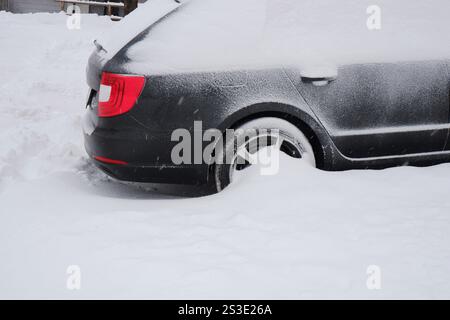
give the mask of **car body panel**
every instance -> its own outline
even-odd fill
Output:
[[[86,129],[85,134],[86,148],[91,156],[99,154],[106,157],[125,161],[136,167],[161,167],[158,175],[164,174],[164,170],[174,168],[171,157],[171,150],[179,141],[171,141],[172,131],[179,129],[186,129],[194,136],[194,121],[202,121],[201,137],[207,129],[218,129],[223,132],[245,118],[257,114],[272,112],[287,114],[307,122],[316,124],[315,116],[282,69],[277,70],[246,70],[222,73],[212,72],[188,74],[146,76],[146,85],[136,105],[128,113],[112,118],[100,118],[96,116],[98,103],[95,95],[84,120]],[[208,166],[204,164],[192,165],[184,166],[184,171],[193,173],[186,176],[197,176],[197,182],[183,178],[183,183],[206,183],[209,175]],[[124,73],[125,70],[110,68],[107,72]],[[144,179],[150,182],[157,182],[161,180],[157,175],[154,179]],[[201,141],[203,148],[210,143]]]
[[[299,90],[331,136],[341,153],[350,158],[367,158],[443,151],[448,134],[449,105],[448,76],[445,61],[419,61],[413,62],[375,64],[360,64],[340,66],[336,80],[322,86],[317,86],[302,79],[300,73],[291,69],[290,74]]]

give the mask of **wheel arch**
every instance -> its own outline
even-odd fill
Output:
[[[332,145],[331,140],[327,132],[315,118],[307,112],[295,106],[281,103],[259,103],[245,107],[227,117],[221,126],[221,130],[224,134],[226,129],[234,129],[249,121],[264,117],[276,117],[288,121],[297,127],[308,139],[313,149],[317,164],[318,169],[330,169],[332,158]]]

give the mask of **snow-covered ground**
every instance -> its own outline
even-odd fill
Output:
[[[65,14],[14,15],[0,12],[0,298],[322,298],[450,298],[450,164],[421,168],[406,167],[377,171],[324,172],[310,168],[300,161],[283,157],[280,175],[260,177],[257,168],[250,168],[240,182],[218,195],[196,199],[174,198],[148,192],[140,188],[119,183],[108,178],[89,164],[83,148],[80,122],[87,90],[84,71],[87,58],[92,48],[91,39],[106,31],[112,23],[105,18],[82,16],[81,30],[67,30]],[[81,290],[67,290],[67,270],[72,264],[81,267]],[[377,265],[381,271],[381,290],[369,290],[366,285],[367,267]]]

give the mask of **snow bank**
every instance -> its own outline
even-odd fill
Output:
[[[433,0],[429,1],[417,0],[380,0],[376,2],[381,10],[381,30],[372,31],[367,28],[368,13],[367,8],[375,3],[368,0],[213,0],[191,0],[174,12],[166,19],[152,28],[146,39],[132,47],[127,53],[131,60],[129,67],[129,71],[168,72],[180,72],[180,70],[223,69],[291,64],[303,67],[318,64],[338,65],[348,63],[380,62],[406,60],[436,59],[450,56],[450,20],[448,16],[450,5],[449,0]]]

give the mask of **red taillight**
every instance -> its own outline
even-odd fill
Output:
[[[143,76],[123,75],[115,74],[104,72],[102,75],[101,84],[99,94],[99,100],[98,113],[99,117],[113,117],[128,112],[135,104],[141,93],[145,83],[145,79]]]
[[[94,156],[94,159],[101,162],[108,164],[123,165],[127,165],[128,163],[124,161],[112,159],[104,157],[96,156]]]

